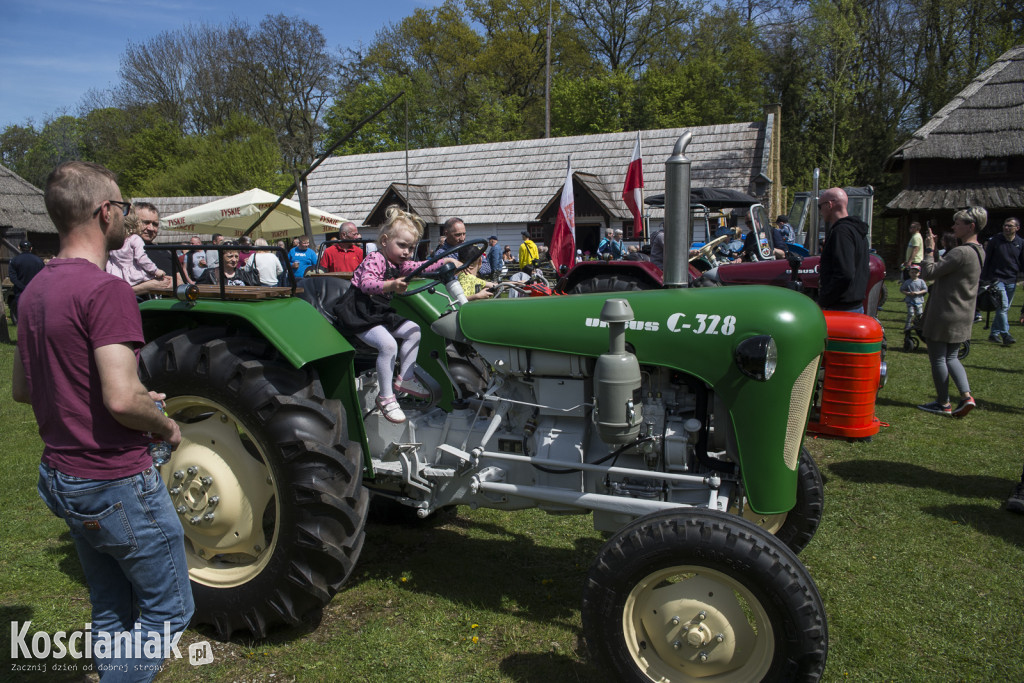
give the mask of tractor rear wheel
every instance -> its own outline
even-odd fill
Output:
[[[166,411],[180,426],[183,442],[160,471],[185,529],[185,544],[196,607],[193,624],[211,624],[220,638],[227,639],[236,631],[246,631],[261,639],[276,625],[294,625],[329,602],[350,575],[363,545],[368,496],[362,485],[362,459],[358,449],[345,450],[344,410],[338,401],[325,398],[320,381],[312,368],[295,369],[265,339],[234,335],[224,328],[198,328],[170,333],[145,346],[140,356],[140,376],[147,387],[167,394]]]
[[[651,288],[634,276],[616,274],[606,275],[602,274],[579,281],[571,289],[570,294],[609,293],[646,290]]]

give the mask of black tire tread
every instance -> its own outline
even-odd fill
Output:
[[[608,293],[632,291],[640,291],[648,289],[640,280],[633,276],[612,274],[610,275],[599,275],[579,281],[572,288],[570,293],[575,294],[602,293]]]
[[[786,520],[774,536],[789,547],[794,553],[799,554],[809,543],[814,536],[821,522],[824,509],[824,486],[819,467],[807,449],[802,447],[798,467],[798,482],[796,503],[787,516]]]
[[[591,657],[606,671],[614,672],[616,680],[647,683],[651,680],[635,666],[626,648],[622,627],[624,600],[636,583],[655,570],[678,565],[698,565],[727,574],[744,584],[762,603],[773,620],[778,653],[765,681],[818,681],[824,669],[828,645],[828,630],[824,608],[813,580],[792,551],[755,525],[735,515],[714,511],[690,509],[661,511],[639,518],[615,534],[600,551],[590,567],[585,585],[582,609],[583,632]]]
[[[263,638],[276,625],[292,625],[327,604],[352,573],[364,540],[368,495],[362,484],[361,453],[346,454],[341,442],[344,437],[343,410],[339,401],[326,398],[316,373],[309,368],[295,369],[265,340],[249,336],[234,336],[226,328],[197,328],[170,333],[145,346],[140,357],[140,374],[144,383],[171,396],[187,394],[202,396],[222,404],[245,422],[250,434],[263,436],[261,445],[276,479],[279,501],[278,536],[274,554],[260,575],[237,587],[217,589],[193,582],[196,608],[193,624],[211,624],[219,638],[228,639],[237,631],[248,631],[256,638]]]

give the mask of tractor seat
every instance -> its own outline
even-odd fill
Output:
[[[349,280],[336,277],[310,277],[304,279],[302,283],[302,292],[297,295],[310,304],[331,324],[335,325],[336,319],[333,313],[333,308],[343,294],[352,285]]]
[[[337,277],[328,276],[324,277],[307,277],[302,280],[302,292],[297,295],[311,305],[333,326],[337,327],[333,310],[335,305],[344,293],[351,285],[350,280]],[[357,370],[371,364],[377,353],[375,349],[359,339],[356,335],[342,331],[343,335],[355,349],[357,358]]]

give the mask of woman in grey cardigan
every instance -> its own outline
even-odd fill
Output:
[[[965,369],[957,357],[960,344],[971,337],[980,275],[984,261],[984,251],[977,239],[978,232],[987,224],[987,211],[981,207],[970,207],[954,214],[953,234],[962,244],[949,250],[936,262],[934,252],[935,236],[930,229],[924,240],[924,255],[921,265],[922,277],[934,281],[924,314],[922,333],[927,342],[930,363],[937,396],[936,401],[918,406],[923,411],[962,418],[975,407]],[[960,393],[960,399],[956,409],[952,408],[949,401],[949,380],[950,376]]]

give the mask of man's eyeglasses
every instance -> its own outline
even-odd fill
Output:
[[[104,204],[109,202],[120,207],[125,217],[127,217],[130,213],[133,205],[129,202],[114,200],[107,200]],[[103,207],[102,203],[92,214],[93,217],[97,216]]]

